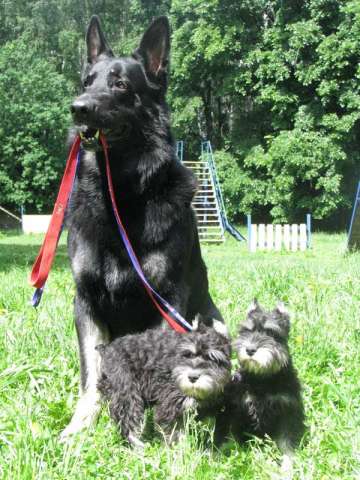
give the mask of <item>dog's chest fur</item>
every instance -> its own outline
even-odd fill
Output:
[[[227,403],[228,415],[238,418],[234,425],[235,433],[239,433],[242,438],[243,432],[247,432],[261,436],[267,434],[271,436],[278,430],[281,418],[289,412],[300,405],[299,388],[297,380],[280,376],[280,380],[274,377],[267,380],[249,381],[245,378],[235,380],[229,388],[227,394],[228,401]]]
[[[187,272],[195,228],[194,215],[190,205],[196,186],[193,175],[175,159],[158,166],[152,158],[142,159],[143,163],[148,162],[147,169],[137,160],[132,166],[131,159],[112,154],[110,158],[116,197],[119,213],[146,277],[163,296],[173,289],[173,283],[180,283]],[[145,315],[147,311],[153,308],[135,271],[131,264],[119,233],[111,206],[106,179],[104,160],[102,154],[86,153],[82,158],[67,218],[69,230],[69,253],[73,272],[78,290],[83,291],[101,315],[109,311],[116,315],[125,307],[129,315],[133,309],[139,315]]]
[[[244,424],[248,426],[249,430],[261,435],[263,435],[268,432],[274,419],[274,416],[281,413],[281,411],[287,407],[291,401],[291,398],[285,393],[278,392],[272,393],[264,393],[260,394],[250,389],[245,389],[244,393],[241,397],[239,406],[244,415]]]

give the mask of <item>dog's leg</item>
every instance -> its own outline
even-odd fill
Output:
[[[76,406],[75,412],[69,424],[61,434],[60,438],[63,442],[70,436],[85,428],[90,427],[97,420],[101,407],[101,400],[97,385],[99,379],[100,359],[100,354],[94,348],[99,344],[107,343],[109,339],[109,334],[107,328],[95,321],[86,303],[78,298],[75,299],[75,307],[76,327],[79,344],[81,378],[80,397]]]
[[[208,299],[207,306],[204,312],[201,312],[204,316],[205,317],[217,320],[223,323],[224,323],[224,320],[219,310],[213,301],[209,293],[208,295]]]
[[[231,420],[230,415],[226,412],[221,412],[215,416],[215,420],[214,443],[215,446],[219,448],[225,443],[230,432]]]
[[[117,391],[111,399],[110,406],[110,412],[112,416],[118,424],[122,434],[133,447],[141,449],[144,448],[144,443],[140,440],[144,426],[144,417],[145,407],[144,402],[140,394],[136,389],[127,391],[122,395],[123,392]]]
[[[282,480],[292,480],[293,476],[293,452],[288,451],[288,452],[283,454],[280,467],[281,477]]]
[[[282,453],[280,468],[280,480],[292,480],[293,476],[293,472],[294,452],[293,446],[290,440],[287,436],[280,436],[275,439],[277,445],[279,449]]]
[[[154,412],[154,420],[164,435],[166,443],[169,444],[176,442],[184,435],[184,429],[186,417],[186,413],[195,412],[198,404],[194,398],[187,397],[183,395],[179,395],[178,392],[171,391],[167,392],[164,390],[162,397],[163,399],[160,403],[156,405]]]
[[[131,445],[136,448],[144,448],[144,443],[140,440],[144,426],[144,422],[145,404],[142,396],[139,390],[136,379],[130,371],[125,363],[121,363],[118,368],[116,374],[112,374],[109,380],[110,401],[109,406],[110,414],[117,424],[123,437],[126,438]]]

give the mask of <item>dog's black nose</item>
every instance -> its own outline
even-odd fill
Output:
[[[257,350],[256,348],[252,347],[247,347],[246,349],[246,353],[250,356],[254,355],[254,354]]]
[[[75,121],[76,120],[84,120],[88,117],[90,112],[91,112],[92,108],[89,102],[87,102],[84,100],[76,99],[73,103],[70,108],[71,113]]]
[[[200,375],[189,375],[189,377],[188,377],[190,382],[193,383],[194,383],[198,380],[199,376]]]

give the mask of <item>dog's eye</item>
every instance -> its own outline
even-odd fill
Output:
[[[89,86],[91,83],[91,77],[88,77],[84,80],[83,85],[85,88]]]
[[[125,82],[122,80],[116,80],[114,83],[117,88],[121,90],[127,90],[128,86],[127,86],[126,82]]]
[[[270,328],[265,328],[265,332],[270,336],[274,337],[275,338],[281,338],[281,336],[278,331]]]
[[[253,332],[254,330],[253,328],[243,327],[242,326],[240,333],[241,334],[247,334]]]
[[[192,358],[196,355],[192,352],[193,351],[187,350],[183,352],[183,357],[188,358]]]

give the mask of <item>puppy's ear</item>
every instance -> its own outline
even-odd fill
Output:
[[[97,62],[99,58],[99,56],[103,54],[109,57],[113,57],[113,53],[111,49],[108,45],[104,35],[102,31],[100,21],[98,16],[94,15],[91,18],[88,28],[86,36],[87,50],[87,58],[89,63],[93,64]]]
[[[170,48],[170,26],[167,17],[162,16],[155,19],[143,35],[138,48],[133,52],[134,57],[142,61],[146,71],[152,80],[157,82],[166,87]]]
[[[253,313],[262,311],[262,309],[259,303],[258,302],[257,298],[254,298],[254,299],[250,305],[248,309],[247,314],[248,316],[252,314]]]
[[[286,332],[288,334],[289,334],[290,328],[290,315],[288,310],[284,304],[283,302],[278,302],[277,306],[276,307],[273,311],[278,320],[282,327]]]
[[[219,334],[228,339],[230,338],[229,331],[226,325],[222,322],[218,320],[214,319],[212,320],[213,324],[212,325],[215,331]]]
[[[289,315],[289,313],[283,302],[279,302],[277,303],[275,311],[279,313],[281,314],[279,315]]]

